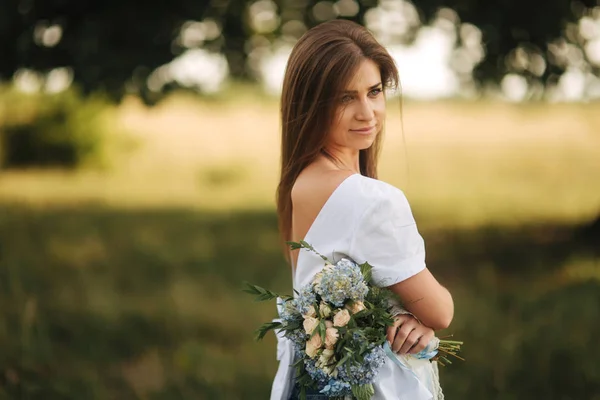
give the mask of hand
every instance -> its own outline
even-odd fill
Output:
[[[417,319],[410,315],[406,314],[402,314],[395,317],[395,324],[387,329],[387,338],[393,351],[398,354],[416,354],[425,348],[434,336],[434,330],[420,323]]]

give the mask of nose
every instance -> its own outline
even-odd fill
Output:
[[[371,121],[374,117],[374,113],[373,106],[370,101],[369,99],[362,99],[360,102],[358,109],[356,112],[355,118],[358,120],[363,121]]]

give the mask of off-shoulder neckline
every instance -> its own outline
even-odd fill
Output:
[[[334,201],[335,198],[344,186],[345,186],[355,177],[364,177],[359,173],[354,173],[344,178],[332,192],[327,199],[317,214],[315,218],[304,236],[303,241],[310,243],[310,238],[312,231],[314,231],[320,220]],[[291,266],[293,267],[294,275],[298,265],[300,264],[300,259],[302,252],[299,252],[298,256],[296,260],[296,265]]]

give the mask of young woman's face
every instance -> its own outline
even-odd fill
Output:
[[[379,68],[372,60],[364,60],[359,67],[353,79],[338,98],[338,106],[331,131],[329,133],[328,145],[339,150],[345,149],[360,150],[369,148],[373,143],[377,135],[381,131],[385,116],[385,101]]]

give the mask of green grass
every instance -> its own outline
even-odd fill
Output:
[[[7,398],[42,399],[242,399],[267,398],[276,366],[274,337],[258,343],[253,341],[253,330],[274,316],[274,304],[255,303],[240,290],[244,279],[283,292],[289,292],[290,273],[277,248],[276,221],[273,213],[234,213],[218,215],[181,209],[134,211],[88,205],[66,208],[5,206],[0,209],[1,276],[0,357],[1,394]],[[430,251],[429,266],[455,296],[457,313],[451,328],[446,332],[466,341],[464,355],[468,359],[441,370],[447,398],[525,399],[544,394],[543,398],[590,398],[600,394],[597,338],[600,332],[597,316],[600,311],[600,277],[594,247],[579,239],[576,226],[546,225],[515,229],[487,227],[474,230],[423,230]],[[563,380],[553,378],[563,370],[568,372]]]
[[[114,118],[105,120],[108,165],[69,172],[58,170],[1,170],[0,174],[0,399],[266,399],[277,366],[273,335],[258,343],[253,341],[253,330],[274,316],[275,304],[258,304],[240,290],[245,280],[282,292],[290,292],[291,276],[279,250],[273,202],[278,170],[278,125],[275,101],[254,102],[252,92],[240,89],[239,98],[200,101],[177,95],[149,110],[130,100],[114,111]],[[409,103],[404,107],[404,147],[399,114],[390,107],[380,178],[405,189],[426,242],[428,266],[455,297],[456,316],[448,332],[465,341],[464,361],[441,370],[447,399],[600,399],[600,354],[596,343],[600,333],[600,261],[598,237],[582,227],[600,211],[600,193],[597,182],[600,171],[600,120],[596,105],[507,105],[491,103]]]

